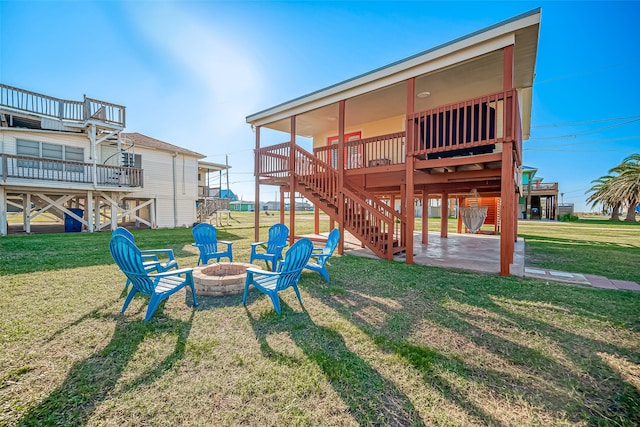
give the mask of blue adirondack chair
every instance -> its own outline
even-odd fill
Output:
[[[140,250],[144,265],[147,272],[155,272],[159,273],[179,268],[177,261],[175,259],[172,249],[158,249]],[[135,240],[133,235],[130,231],[123,227],[118,227],[112,232],[112,236],[121,235],[127,238],[135,244]],[[127,291],[130,281],[128,278],[123,291]],[[163,256],[161,261],[159,255]]]
[[[190,286],[193,299],[194,308],[198,306],[191,268],[182,269],[154,274],[150,274],[144,264],[144,260],[141,252],[131,240],[122,235],[116,235],[111,238],[109,247],[113,258],[120,269],[127,277],[132,285],[120,313],[124,313],[134,296],[138,293],[150,295],[150,299],[145,318],[145,322],[150,319],[161,302],[186,286]]]
[[[243,298],[243,304],[246,304],[249,286],[252,285],[261,292],[268,295],[271,299],[275,309],[276,313],[280,314],[280,302],[278,293],[292,286],[301,305],[302,305],[300,293],[297,285],[300,278],[301,273],[309,259],[313,248],[312,242],[308,238],[304,238],[294,243],[286,253],[284,260],[280,263],[276,272],[272,272],[251,268],[247,269]]]
[[[268,268],[272,271],[276,271],[278,261],[282,259],[282,251],[287,245],[287,240],[289,233],[289,229],[283,224],[277,223],[270,227],[267,242],[259,242],[251,244],[250,262],[251,264],[255,260],[263,260]],[[266,245],[266,252],[258,252],[258,248],[263,246]]]
[[[332,255],[340,240],[340,234],[339,229],[335,228],[330,232],[324,247],[314,247],[312,254],[305,268],[319,273],[325,280],[328,284],[330,281],[326,266],[326,262]]]
[[[203,264],[207,264],[210,259],[215,259],[218,263],[221,258],[229,258],[229,262],[233,262],[232,247],[232,242],[228,241],[217,240],[217,233],[216,229],[213,225],[206,223],[201,223],[193,227],[192,232],[195,242],[193,245],[199,249],[200,255],[198,261],[198,265]],[[226,250],[219,250],[219,246],[226,245]]]

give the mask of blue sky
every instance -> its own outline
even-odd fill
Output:
[[[253,160],[254,135],[244,119],[248,115],[406,57],[541,6],[542,16],[533,100],[531,140],[524,142],[524,165],[538,167],[538,174],[547,182],[558,181],[564,203],[574,203],[579,211],[586,210],[585,192],[595,180],[632,153],[640,153],[640,27],[640,2],[455,2],[227,1],[98,1],[0,1],[0,82],[65,99],[82,99],[83,95],[127,106],[127,132],[137,132],[205,154],[208,161],[223,163],[229,155],[231,189],[246,200],[253,200]],[[262,189],[263,199],[269,199],[272,189]]]

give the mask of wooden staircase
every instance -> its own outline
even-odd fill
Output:
[[[300,193],[312,202],[333,220],[340,222],[340,215],[342,214],[344,228],[360,240],[363,245],[371,250],[379,257],[391,260],[394,254],[404,251],[402,237],[405,225],[405,219],[384,202],[362,188],[345,183],[342,188],[338,188],[338,171],[306,151],[296,146],[294,150],[294,173],[296,185],[295,191]],[[339,208],[343,202],[342,212]]]

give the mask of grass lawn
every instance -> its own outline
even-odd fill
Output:
[[[591,289],[516,278],[476,274],[348,256],[334,257],[329,268],[331,284],[324,283],[318,274],[304,273],[300,282],[304,308],[299,305],[292,289],[281,294],[283,313],[278,317],[267,297],[252,289],[246,308],[241,303],[241,295],[223,298],[201,297],[195,310],[183,290],[162,304],[150,322],[143,322],[147,298],[136,297],[124,315],[119,314],[125,280],[108,253],[109,232],[0,237],[0,425],[169,425],[242,425],[257,426],[280,425],[491,425],[510,426],[639,425],[640,414],[640,293]],[[637,266],[640,227],[603,223],[571,224],[579,229],[541,227],[521,221],[518,231],[536,243],[531,250],[532,264],[547,262],[544,251],[556,250],[566,259],[559,270],[592,267],[601,273],[630,250]],[[190,229],[133,231],[140,248],[172,247],[182,267],[196,266]],[[234,241],[234,259],[247,262],[253,235],[251,218],[235,213],[230,227],[219,227],[219,238]],[[298,234],[312,231],[311,215],[297,222]],[[628,276],[638,269],[631,265],[617,268]],[[580,261],[588,252],[590,262]],[[267,223],[260,234],[266,238]]]

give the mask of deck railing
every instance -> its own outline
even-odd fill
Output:
[[[78,122],[85,122],[92,120],[125,128],[125,107],[120,105],[94,99],[85,96],[82,101],[65,100],[29,91],[0,83],[0,106],[17,111],[25,112],[48,118]]]
[[[517,94],[516,90],[508,90],[411,114],[407,116],[407,129],[411,130],[411,136],[407,152],[411,154],[428,158],[447,157],[458,155],[481,154],[491,152],[497,143],[508,142],[516,142],[515,147],[519,157],[521,152],[521,142]]]
[[[94,184],[94,165],[90,163],[77,162],[2,154],[0,165],[0,175],[4,181],[11,178],[20,179],[37,180],[72,183],[89,184]],[[95,181],[98,186],[143,187],[143,169],[135,168],[101,165],[95,165]]]
[[[255,151],[256,161],[255,176],[259,177],[280,178],[285,178],[290,176],[289,162],[290,160],[290,143],[288,142],[261,148]]]
[[[398,164],[403,164],[406,158],[405,141],[405,132],[398,132],[358,140],[350,141],[344,143],[345,156],[345,169],[358,169],[368,167],[382,166]],[[335,144],[327,146],[314,148],[314,154],[320,159],[331,165],[332,167],[337,168],[338,150],[338,145]]]

